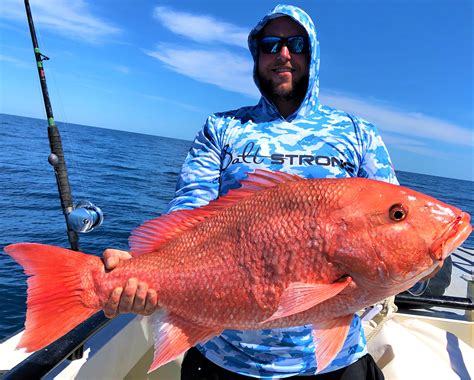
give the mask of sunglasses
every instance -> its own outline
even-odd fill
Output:
[[[262,52],[266,54],[275,54],[279,53],[284,45],[286,46],[291,53],[298,54],[309,53],[309,42],[308,37],[304,36],[279,37],[273,36],[266,36],[258,39],[258,44]]]

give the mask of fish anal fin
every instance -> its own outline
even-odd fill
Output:
[[[354,316],[350,315],[344,316],[333,320],[320,322],[313,324],[313,337],[316,349],[316,353],[317,373],[319,373],[331,363],[342,348],[349,331],[352,320]]]
[[[178,316],[162,310],[155,313],[152,318],[155,341],[155,349],[153,362],[150,367],[148,374],[159,367],[173,360],[198,343],[203,343],[215,336],[220,334],[221,330],[216,330],[196,325],[184,320]]]
[[[328,284],[320,284],[297,282],[291,283],[283,292],[280,298],[278,309],[276,311],[271,317],[262,322],[263,323],[282,318],[305,311],[335,296],[348,286],[352,280],[350,277],[346,277],[340,281]]]
[[[231,206],[245,198],[257,192],[280,185],[280,184],[302,180],[301,176],[276,171],[272,172],[263,170],[256,170],[255,173],[249,173],[247,178],[241,181],[241,187],[230,191],[216,200],[211,201],[208,205],[193,209],[179,210],[161,216],[146,222],[133,231],[129,239],[129,244],[134,256],[152,252],[159,248],[163,244],[168,241],[173,239],[184,231],[190,229],[203,220],[222,210]]]

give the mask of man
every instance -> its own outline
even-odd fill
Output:
[[[168,211],[199,207],[238,186],[247,173],[257,169],[280,170],[311,178],[369,177],[393,183],[397,182],[387,151],[374,126],[354,116],[320,105],[318,94],[319,46],[313,22],[305,12],[293,6],[279,5],[260,21],[248,36],[249,47],[255,62],[254,79],[263,96],[257,105],[228,112],[211,115],[196,138],[182,168],[175,197],[170,203]],[[328,367],[316,375],[315,349],[310,326],[254,331],[227,330],[221,335],[188,351],[182,366],[182,379],[202,379],[287,378],[295,376],[319,379],[383,379],[382,374],[366,351],[366,344],[359,317],[354,316],[348,336],[340,352]],[[156,305],[156,294],[146,289],[146,284],[138,284],[133,278],[120,299],[121,289],[112,295],[105,312],[110,316],[118,312],[134,311],[147,315]],[[128,253],[109,251],[105,253],[106,261],[129,257]]]

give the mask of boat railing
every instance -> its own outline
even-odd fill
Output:
[[[70,355],[78,351],[76,350],[83,346],[84,342],[108,324],[111,320],[105,317],[102,312],[98,312],[65,335],[46,347],[33,353],[27,358],[0,377],[3,380],[39,379],[47,374],[68,358],[76,359]]]
[[[437,307],[441,307],[455,309],[462,309],[468,311],[474,310],[474,304],[472,300],[468,298],[448,296],[415,296],[408,294],[401,294],[396,296],[395,301],[396,305],[401,308],[405,309],[416,308]]]

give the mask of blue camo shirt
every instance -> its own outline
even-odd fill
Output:
[[[321,105],[318,98],[319,82],[319,45],[314,24],[305,12],[294,6],[278,5],[258,23],[248,36],[249,47],[255,62],[258,54],[255,36],[269,20],[283,16],[290,16],[307,30],[311,46],[311,56],[308,91],[298,111],[284,119],[270,100],[262,96],[257,105],[209,116],[201,131],[197,135],[182,167],[175,196],[169,205],[168,212],[199,207],[239,186],[239,181],[245,178],[247,173],[257,169],[278,170],[311,178],[367,177],[398,184],[387,150],[375,126],[353,115]],[[311,325],[297,327],[251,331],[226,330],[219,336],[197,347],[212,362],[231,371],[252,377],[272,379],[300,375],[313,375],[317,370]],[[333,371],[351,364],[366,354],[366,343],[359,317],[354,316],[348,335],[342,349],[333,361],[322,373]],[[254,65],[254,81],[259,85]]]

